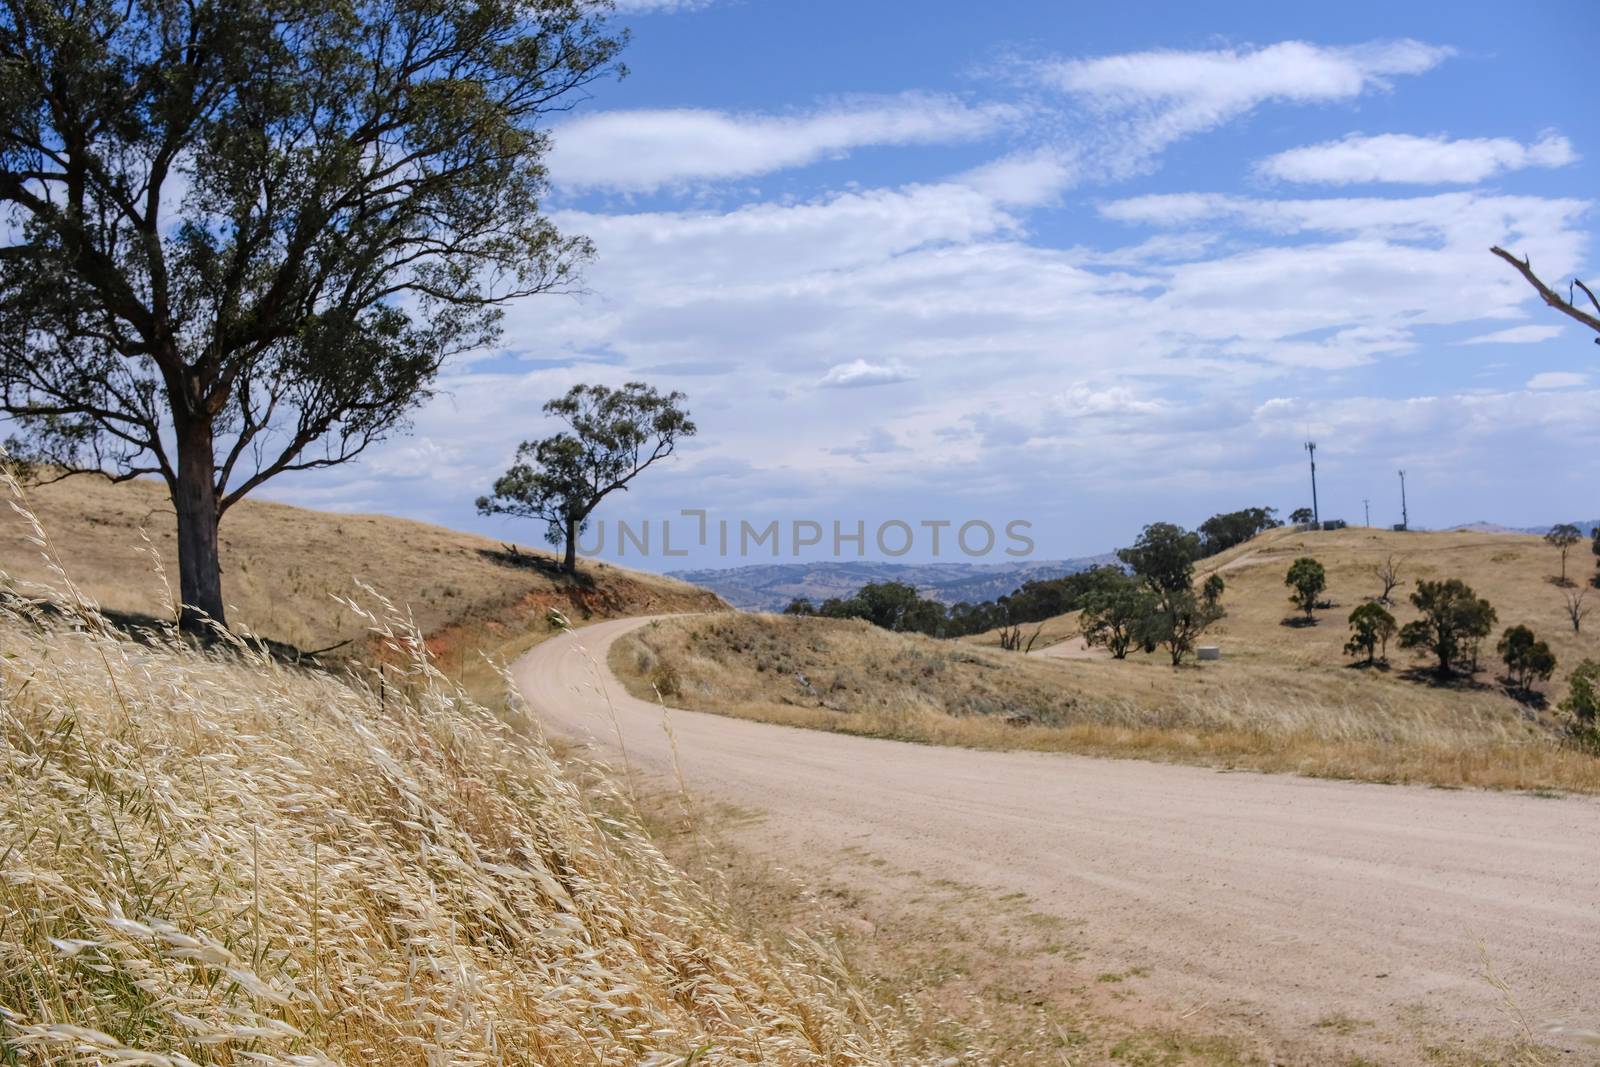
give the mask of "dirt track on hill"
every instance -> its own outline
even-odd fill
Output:
[[[669,716],[689,789],[765,814],[751,841],[780,855],[821,857],[859,849],[897,867],[1003,894],[1027,893],[1034,908],[1072,923],[1091,972],[1142,969],[1137,996],[1153,1015],[1263,1034],[1293,1062],[1314,1062],[1343,1046],[1393,1063],[1421,1059],[1419,1033],[1473,1040],[1515,1036],[1501,996],[1485,976],[1485,960],[1540,1038],[1570,1052],[1560,1063],[1600,1063],[1600,804],[1591,798],[1557,798],[1351,783],[1054,754],[950,749],[791,728],[675,709]],[[633,773],[672,774],[672,756],[659,707],[630,697],[603,666],[611,641],[646,620],[619,620],[548,640],[514,665],[524,698],[550,729],[614,754],[619,728]]]

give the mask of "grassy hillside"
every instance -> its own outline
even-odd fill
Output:
[[[136,644],[84,614],[50,618],[14,600],[0,610],[0,796],[0,930],[0,1060],[6,1063],[287,1064],[884,1064],[914,1062],[819,953],[792,948],[780,956],[739,937],[644,836],[628,803],[605,784],[585,787],[545,745],[474,703],[427,662],[411,658],[408,684],[381,697],[363,685],[245,655],[206,655],[160,642]]]
[[[585,562],[577,579],[559,574],[550,553],[524,548],[513,558],[501,542],[389,516],[327,513],[248,499],[226,513],[221,528],[223,586],[232,624],[307,651],[363,636],[364,623],[332,598],[358,594],[357,578],[411,612],[443,663],[458,664],[463,654],[524,628],[554,606],[575,617],[700,610],[721,605],[714,595],[677,580]],[[108,611],[170,618],[170,602],[140,529],[176,582],[174,515],[163,484],[145,480],[116,485],[84,477],[29,490],[28,499],[73,580]],[[49,578],[38,548],[28,542],[27,523],[8,509],[0,512],[0,569],[22,580]]]
[[[1560,555],[1538,536],[1465,531],[1401,533],[1364,529],[1318,532],[1278,529],[1199,564],[1196,581],[1219,572],[1228,585],[1223,601],[1228,613],[1203,639],[1222,648],[1224,660],[1199,669],[1208,676],[1260,680],[1266,692],[1278,684],[1279,672],[1287,670],[1354,700],[1365,693],[1447,705],[1457,693],[1500,695],[1500,663],[1492,647],[1504,628],[1523,623],[1549,644],[1559,660],[1556,675],[1542,690],[1552,705],[1565,695],[1565,674],[1583,658],[1600,658],[1600,589],[1590,589],[1586,597],[1595,610],[1580,633],[1573,633],[1563,593],[1580,590],[1594,572],[1594,559],[1586,541],[1574,547],[1567,562],[1572,588],[1555,585]],[[1373,671],[1352,667],[1344,652],[1350,611],[1382,590],[1373,568],[1393,557],[1404,583],[1394,590],[1390,609],[1401,626],[1418,615],[1408,599],[1418,580],[1461,578],[1496,607],[1499,620],[1482,653],[1483,672],[1452,690],[1440,690],[1414,670],[1430,661],[1390,644],[1388,669]],[[1284,578],[1292,561],[1302,555],[1318,559],[1327,571],[1328,586],[1313,627],[1292,626],[1298,611],[1289,603]],[[1056,655],[1080,656],[1077,613],[1046,621],[1035,650],[1054,648]],[[999,646],[997,633],[970,637],[972,643]],[[1113,678],[1104,684],[1113,692],[1121,685]],[[1128,662],[1135,665],[1146,658],[1134,653]]]
[[[1048,622],[1035,655],[1000,652],[993,634],[954,643],[878,630],[862,622],[766,616],[720,616],[658,624],[615,646],[612,665],[639,696],[663,687],[670,703],[823,728],[945,743],[1092,751],[1359,778],[1518,788],[1600,789],[1600,759],[1563,746],[1555,701],[1565,692],[1565,675],[1583,656],[1600,657],[1600,612],[1583,634],[1573,635],[1555,584],[1556,553],[1537,538],[1473,533],[1409,534],[1356,530],[1310,534],[1280,529],[1208,561],[1201,573],[1223,572],[1229,615],[1205,637],[1225,651],[1223,661],[1172,669],[1164,655],[1133,654],[1124,662],[1079,646],[1076,615]],[[1543,710],[1513,700],[1490,671],[1440,687],[1420,659],[1391,645],[1389,669],[1356,668],[1344,654],[1349,610],[1380,590],[1370,568],[1394,553],[1407,583],[1395,591],[1394,613],[1402,623],[1416,615],[1405,598],[1417,578],[1461,577],[1498,607],[1500,628],[1524,622],[1550,643],[1561,663]],[[1314,627],[1284,625],[1295,615],[1282,582],[1290,562],[1301,554],[1317,557],[1328,569],[1329,587]],[[1581,575],[1593,562],[1574,553],[1568,571]],[[1484,651],[1485,667],[1495,666],[1492,638]]]

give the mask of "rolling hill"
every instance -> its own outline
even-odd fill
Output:
[[[562,575],[549,552],[524,547],[512,552],[502,542],[391,516],[330,513],[247,499],[226,513],[221,528],[223,583],[232,625],[309,652],[364,637],[364,623],[334,599],[336,595],[371,601],[357,586],[358,579],[410,612],[417,625],[446,659],[537,623],[552,606],[576,617],[704,610],[722,606],[715,595],[677,580],[598,563],[582,563],[577,577]],[[110,613],[169,618],[171,601],[157,563],[176,579],[176,546],[171,506],[164,485],[143,479],[115,485],[85,477],[27,490],[27,501],[73,581]],[[51,576],[23,518],[7,509],[0,513],[0,571],[19,581],[50,581]]]

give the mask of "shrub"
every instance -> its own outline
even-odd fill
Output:
[[[1569,729],[1573,736],[1587,747],[1600,749],[1600,661],[1585,658],[1573,671],[1569,678],[1569,694],[1560,704],[1560,709],[1570,717]]]
[[[676,668],[665,662],[657,664],[648,676],[648,680],[653,689],[663,697],[678,696],[681,692],[681,678]]]
[[[1381,644],[1383,660],[1387,659],[1386,653],[1388,641],[1395,635],[1397,627],[1393,615],[1377,602],[1369,602],[1358,607],[1348,616],[1352,636],[1345,646],[1345,653],[1354,657],[1364,655],[1369,666],[1374,663],[1377,650]]]
[[[1546,680],[1553,674],[1556,664],[1556,660],[1547,643],[1537,640],[1532,630],[1523,624],[1506,629],[1497,645],[1497,649],[1507,667],[1508,675],[1513,684],[1526,691],[1536,682]]]
[[[1319,597],[1326,587],[1326,575],[1324,567],[1315,559],[1308,557],[1301,557],[1292,564],[1285,578],[1285,585],[1291,588],[1290,601],[1304,611],[1307,620],[1311,621]]]

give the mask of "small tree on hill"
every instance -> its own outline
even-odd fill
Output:
[[[1582,537],[1581,531],[1575,525],[1563,523],[1553,527],[1545,536],[1545,541],[1559,550],[1561,563],[1559,582],[1563,585],[1567,585],[1566,568],[1568,552]]]
[[[1600,527],[1596,527],[1591,530],[1592,548],[1592,552],[1596,558],[1596,573],[1591,579],[1591,584],[1600,588]]]
[[[1202,585],[1202,599],[1206,607],[1213,609],[1220,609],[1221,600],[1226,588],[1225,582],[1220,574],[1214,573],[1206,578]]]
[[[1308,557],[1301,557],[1292,564],[1285,578],[1285,585],[1291,588],[1289,600],[1304,611],[1308,623],[1314,620],[1314,611],[1321,593],[1326,589],[1326,575],[1324,567],[1315,559]]]
[[[653,464],[671,455],[679,441],[696,433],[679,391],[663,394],[643,383],[631,382],[615,390],[603,385],[575,385],[563,396],[545,403],[543,411],[565,423],[568,428],[550,437],[520,444],[514,465],[496,481],[491,494],[477,499],[477,510],[484,515],[502,514],[545,521],[549,543],[564,545],[563,570],[576,573],[576,543],[596,507],[611,493],[626,490],[633,479]]]
[[[1201,551],[1204,556],[1214,555],[1236,545],[1249,540],[1262,532],[1283,525],[1276,517],[1276,509],[1268,507],[1252,507],[1233,512],[1216,514],[1199,525],[1198,532],[1201,538]]]
[[[813,616],[817,615],[817,609],[809,598],[802,596],[792,598],[783,610],[783,614],[793,616]]]
[[[1398,641],[1403,648],[1422,650],[1437,657],[1437,671],[1442,676],[1450,674],[1458,665],[1469,664],[1476,669],[1476,645],[1490,633],[1497,616],[1494,608],[1458,578],[1438,581],[1421,580],[1409,599],[1423,617],[1402,626]]]
[[[1149,650],[1159,645],[1167,649],[1174,667],[1180,666],[1185,657],[1193,653],[1200,635],[1225,614],[1219,606],[1209,606],[1191,590],[1169,596],[1160,602],[1156,611],[1147,618],[1138,639]]]
[[[1223,615],[1220,606],[1208,606],[1193,590],[1194,562],[1200,555],[1200,538],[1169,522],[1147,525],[1133,546],[1119,550],[1118,557],[1132,569],[1153,600],[1153,610],[1137,634],[1138,643],[1151,650],[1158,646],[1166,646],[1175,667],[1192,651],[1200,634]]]
[[[1402,583],[1401,566],[1405,559],[1390,553],[1384,561],[1374,566],[1373,572],[1382,585],[1382,590],[1376,599],[1380,604],[1388,605],[1392,603],[1392,594],[1395,588]]]
[[[1307,525],[1313,521],[1314,514],[1311,508],[1307,507],[1301,507],[1292,511],[1289,517],[1289,521],[1291,525]]]
[[[1556,660],[1547,643],[1537,640],[1530,628],[1519,624],[1505,630],[1496,648],[1507,667],[1508,676],[1513,685],[1525,692],[1530,692],[1534,683],[1550,679],[1556,667]]]
[[[1092,647],[1100,646],[1108,649],[1115,659],[1124,659],[1130,649],[1141,644],[1142,631],[1158,607],[1154,596],[1133,579],[1124,576],[1118,583],[1090,594],[1080,617],[1085,643]]]
[[[1348,618],[1352,636],[1345,646],[1346,655],[1365,656],[1367,665],[1373,665],[1380,653],[1383,660],[1387,661],[1387,645],[1396,633],[1397,623],[1392,614],[1376,602],[1368,602],[1357,607]]]
[[[1559,705],[1561,710],[1571,717],[1569,728],[1575,740],[1592,749],[1600,749],[1600,661],[1588,659],[1582,661],[1569,677],[1569,694]]]

